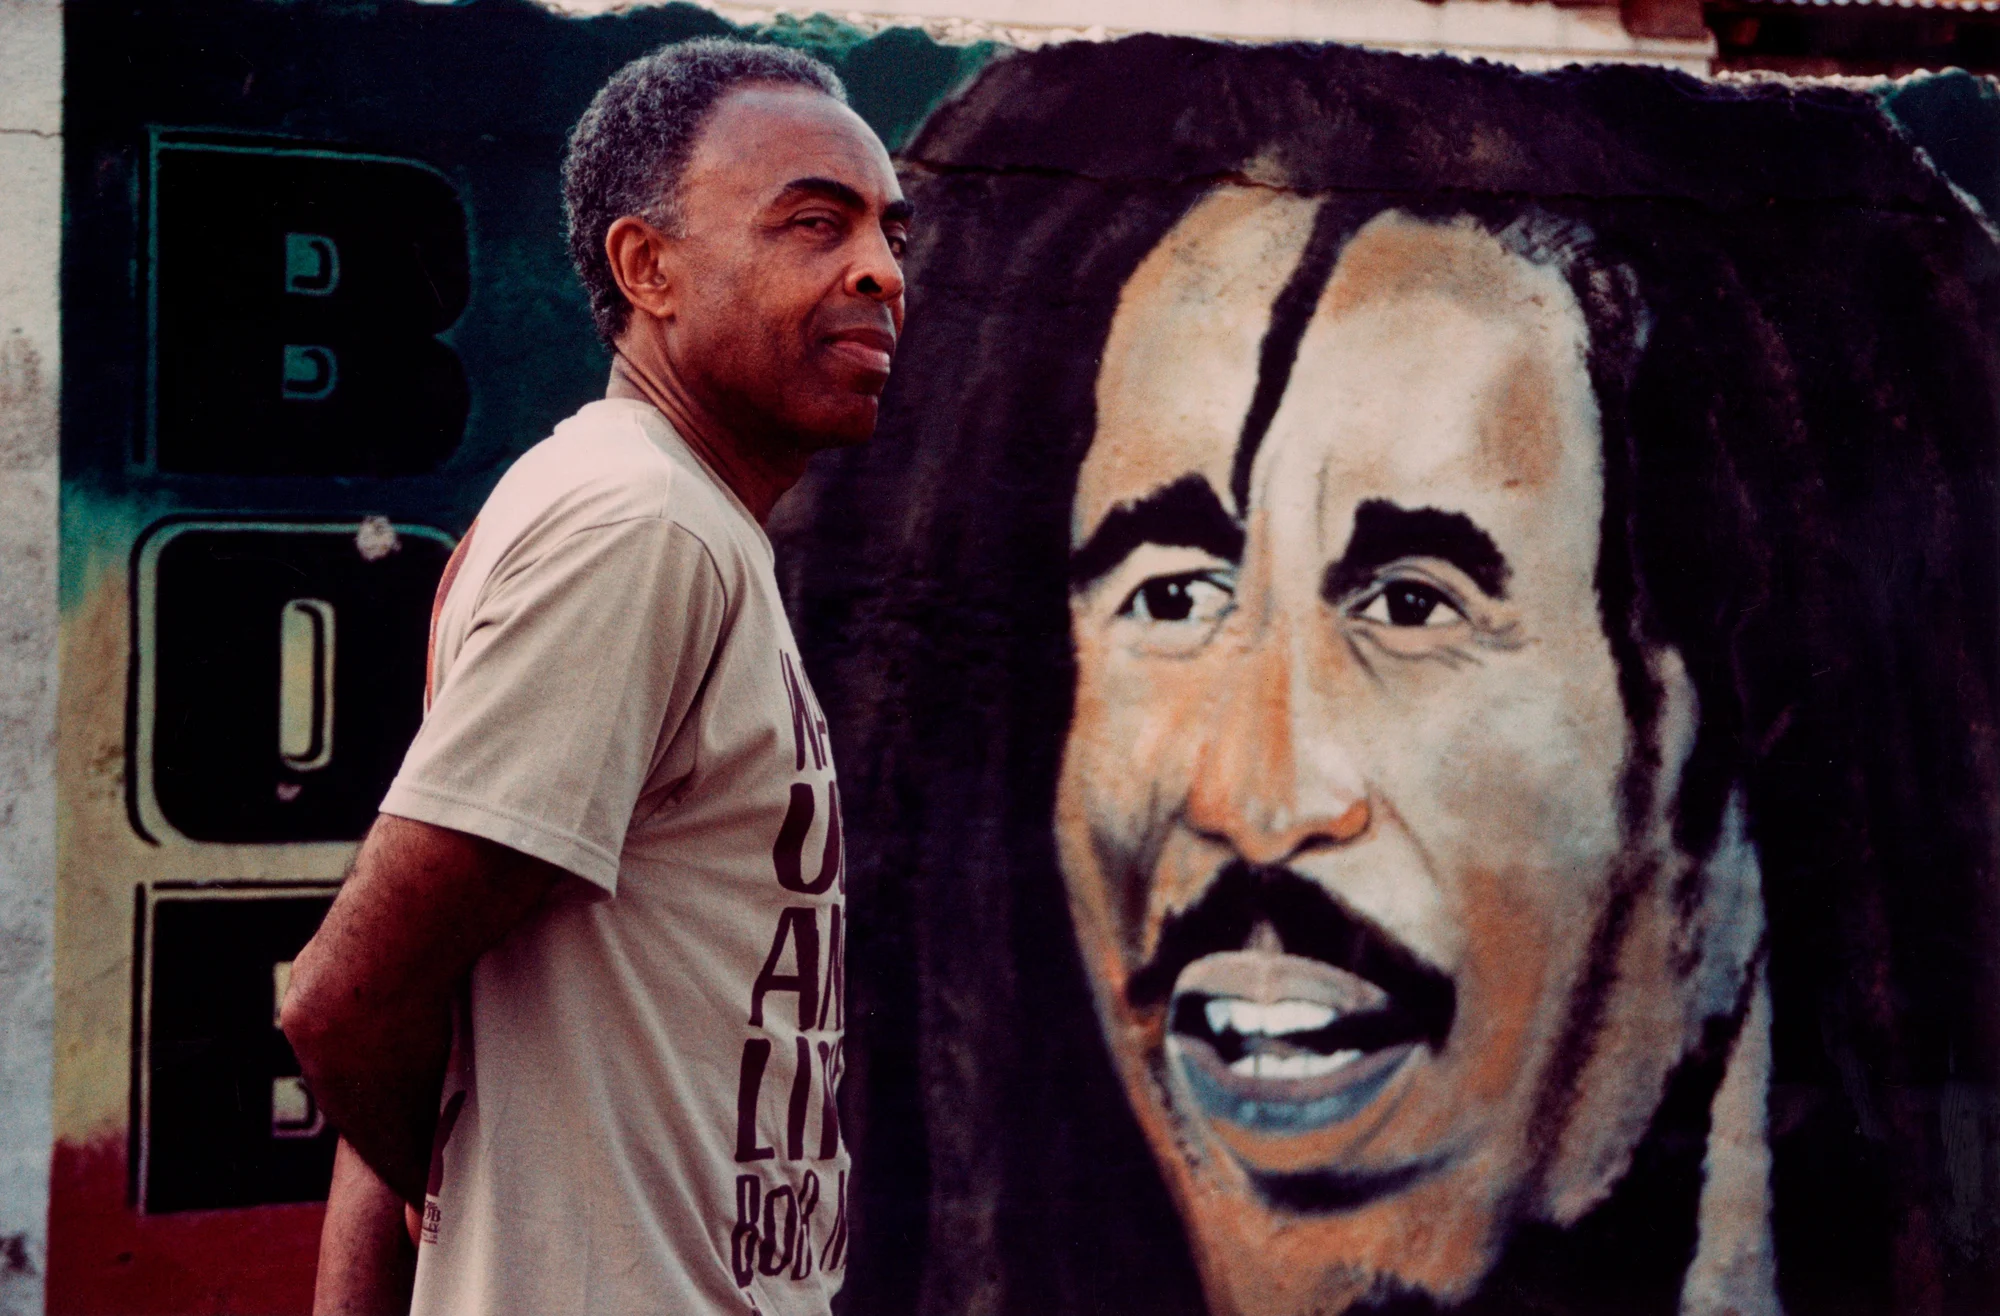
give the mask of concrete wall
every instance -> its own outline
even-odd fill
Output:
[[[61,7],[57,0],[0,0],[0,180],[0,365],[0,1022],[0,1305],[5,1316],[42,1311],[51,1125],[52,931],[56,826],[54,747],[56,668],[58,265],[61,207]]]
[[[1024,49],[1063,39],[1100,39],[1136,32],[1155,32],[1249,41],[1331,41],[1410,53],[1446,52],[1538,69],[1580,62],[1614,61],[1668,65],[1695,74],[1708,73],[1717,49],[1694,0],[1561,0],[1518,3],[1513,0],[863,0],[854,13],[826,7],[855,25],[920,25],[941,40],[995,39]],[[697,0],[733,22],[753,24],[807,5],[769,7],[729,0]],[[575,13],[597,13],[626,6],[630,0],[543,0],[552,7]]]

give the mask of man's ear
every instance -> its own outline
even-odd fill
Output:
[[[640,217],[627,215],[616,220],[608,229],[605,241],[610,270],[621,293],[632,307],[657,319],[671,318],[680,289],[676,241]]]

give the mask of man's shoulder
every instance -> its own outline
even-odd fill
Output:
[[[589,404],[556,426],[552,434],[523,453],[503,476],[489,498],[480,520],[505,519],[532,522],[561,521],[569,531],[638,518],[666,518],[675,498],[679,469],[647,434],[630,404],[599,400]]]
[[[640,519],[676,523],[719,554],[732,553],[722,496],[655,409],[635,401],[604,399],[588,403],[517,460],[495,488],[480,516],[482,531],[489,522],[509,523],[517,532],[561,535]]]

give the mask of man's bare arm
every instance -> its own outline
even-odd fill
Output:
[[[326,1218],[322,1230],[312,1316],[408,1316],[413,1291],[416,1250],[405,1222],[406,1204],[343,1139],[338,1143]]]
[[[422,1206],[439,1094],[449,1048],[451,998],[477,958],[517,928],[562,875],[561,870],[490,841],[423,823],[383,814],[364,840],[349,877],[318,932],[296,959],[281,1024],[298,1057],[307,1083],[332,1124],[388,1185],[411,1204]]]

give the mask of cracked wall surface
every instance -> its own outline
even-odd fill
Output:
[[[50,1102],[55,801],[54,762],[57,521],[57,265],[60,225],[61,131],[61,7],[55,0],[0,0],[0,177],[9,181],[0,193],[0,832],[0,1062],[0,1314],[41,1313],[43,1306],[48,1168],[51,1143]]]
[[[1601,61],[1663,65],[1706,74],[1715,55],[1715,39],[1700,23],[1698,6],[1688,6],[1672,31],[1638,30],[1624,22],[1619,5],[1598,3],[1495,3],[1491,0],[1120,0],[868,0],[861,10],[841,13],[842,21],[873,31],[892,26],[917,26],[943,42],[997,41],[1022,50],[1075,40],[1098,41],[1144,32],[1255,42],[1281,40],[1332,41],[1406,53],[1449,53],[1498,61],[1532,69]],[[804,7],[737,0],[701,0],[702,5],[732,22],[754,27]],[[628,9],[628,0],[541,0],[551,8],[580,15]]]

